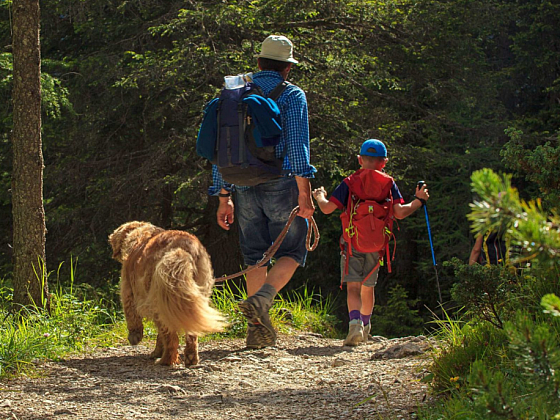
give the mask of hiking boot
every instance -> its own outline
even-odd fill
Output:
[[[267,302],[264,298],[257,296],[252,296],[247,299],[239,303],[238,306],[243,315],[247,318],[249,324],[253,324],[253,328],[251,334],[251,340],[249,343],[249,333],[247,339],[247,347],[250,343],[253,348],[258,348],[272,346],[276,346],[276,333],[271,323],[269,315]]]
[[[349,326],[349,332],[346,338],[343,343],[344,346],[356,346],[363,341],[363,331],[364,329],[362,321],[357,319],[350,321]]]
[[[363,327],[363,342],[366,343],[368,342],[370,330],[371,330],[371,323],[369,323]]]
[[[265,347],[261,344],[261,340],[257,340],[257,337],[262,336],[263,332],[256,331],[264,327],[260,324],[256,324],[248,323],[247,330],[246,344],[246,348],[251,349],[259,349]]]

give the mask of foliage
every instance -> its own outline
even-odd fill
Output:
[[[469,386],[469,378],[472,364],[483,359],[487,367],[501,362],[507,354],[507,336],[504,331],[486,323],[467,323],[458,319],[452,319],[448,315],[447,319],[435,321],[440,328],[436,336],[444,345],[441,351],[436,352],[431,370],[432,376],[430,376],[432,388],[438,393],[453,393],[465,386]]]
[[[559,334],[560,323],[550,315],[530,313],[520,310],[513,319],[506,324],[505,329],[501,334],[502,339],[498,344],[494,341],[479,343],[479,355],[473,360],[460,359],[465,356],[465,349],[455,347],[445,352],[435,361],[438,381],[432,383],[451,393],[451,399],[428,410],[423,410],[418,418],[427,419],[449,418],[466,419],[551,419],[560,413],[558,368],[560,367]],[[476,328],[466,333],[469,338],[481,332],[482,328]],[[485,328],[495,334],[500,331],[487,324]],[[505,345],[500,355],[494,352]],[[555,295],[549,295],[549,299],[559,300]],[[547,307],[545,300],[542,306]]]
[[[465,302],[469,310],[463,315],[464,325],[460,328],[446,329],[455,333],[443,340],[446,344],[434,361],[431,380],[435,390],[448,392],[448,399],[437,405],[430,415],[423,412],[420,418],[519,419],[549,419],[560,414],[560,380],[557,373],[560,366],[560,320],[558,316],[560,279],[557,254],[560,238],[558,218],[554,211],[550,214],[544,212],[538,200],[526,202],[520,198],[516,189],[511,187],[510,176],[497,174],[490,170],[483,170],[473,173],[472,184],[481,201],[473,203],[469,218],[477,235],[496,227],[506,228],[513,243],[524,248],[523,256],[517,259],[529,262],[520,275],[499,267],[466,268],[456,265],[460,282],[457,289],[463,285],[475,295],[468,297],[468,290],[455,290],[458,301]],[[456,340],[457,332],[461,332],[461,340]],[[472,348],[466,344],[478,341]]]
[[[55,360],[70,352],[83,350],[95,339],[98,345],[114,339],[106,335],[118,318],[118,314],[110,309],[115,304],[102,298],[94,300],[89,297],[86,289],[79,287],[70,291],[57,287],[51,295],[51,315],[47,314],[44,310],[37,306],[24,308],[18,313],[8,312],[8,302],[3,300],[0,315],[4,320],[0,328],[0,377],[20,374],[34,369],[36,363],[45,360]],[[11,289],[2,286],[2,299],[10,295]]]
[[[517,176],[522,177],[536,185],[543,199],[543,203],[549,207],[554,207],[557,198],[560,194],[560,147],[559,143],[560,133],[552,135],[547,134],[543,135],[527,135],[522,132],[524,131],[511,128],[506,131],[510,137],[509,141],[505,146],[501,153],[508,166]]]
[[[316,294],[306,284],[298,289],[284,294],[279,295],[271,311],[272,319],[276,319],[281,331],[309,331],[320,334],[328,338],[332,338],[338,336],[336,328],[339,322],[333,314],[336,302],[330,295],[324,297],[320,292]]]
[[[452,299],[461,307],[465,308],[468,314],[486,321],[498,328],[503,328],[503,318],[507,316],[507,312],[512,310],[509,300],[512,292],[519,289],[519,279],[515,272],[510,267],[499,265],[466,265],[456,258],[449,263],[454,267],[455,275],[455,283],[451,290]]]
[[[485,200],[473,203],[471,213],[467,216],[472,223],[473,232],[480,234],[493,230],[506,230],[514,243],[522,247],[529,255],[520,260],[533,260],[534,265],[541,265],[557,271],[560,263],[557,257],[560,251],[560,218],[554,210],[550,216],[543,211],[540,198],[527,202],[519,198],[519,193],[510,184],[511,176],[505,175],[501,177],[489,169],[485,169],[472,174],[473,188]]]
[[[376,305],[374,309],[374,314],[372,319],[371,334],[387,337],[399,337],[422,334],[424,320],[418,315],[419,311],[413,308],[417,306],[418,301],[413,299],[408,299],[408,293],[402,285],[397,284],[389,292],[389,298],[386,305]]]

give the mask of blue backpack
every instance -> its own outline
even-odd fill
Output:
[[[243,87],[235,89],[222,89],[221,94],[205,106],[203,119],[198,135],[196,148],[197,154],[215,164],[226,182],[242,186],[253,186],[281,176],[283,163],[287,150],[285,146],[282,158],[276,158],[275,149],[281,140],[282,126],[280,111],[275,101],[287,87],[288,82],[283,81],[276,86],[267,97],[258,86],[251,82],[246,83]]]

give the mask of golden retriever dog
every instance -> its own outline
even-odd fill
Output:
[[[148,318],[153,320],[158,329],[157,344],[150,356],[157,359],[156,364],[169,365],[180,363],[180,357],[178,353],[179,339],[178,333],[184,331],[186,343],[184,354],[186,366],[198,364],[198,336],[205,333],[221,331],[225,325],[224,319],[220,313],[211,306],[210,295],[214,283],[213,272],[209,255],[203,246],[195,236],[186,232],[174,230],[165,230],[146,222],[133,221],[121,225],[108,238],[113,251],[113,258],[122,263],[121,282],[121,298],[128,329],[128,339],[131,345],[136,345],[143,339],[143,318]]]

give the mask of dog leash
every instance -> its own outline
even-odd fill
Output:
[[[299,210],[299,206],[296,206],[292,211],[286,224],[282,231],[278,237],[264,254],[262,259],[257,262],[257,264],[239,272],[228,276],[219,277],[214,279],[215,282],[223,282],[223,281],[238,277],[258,268],[269,262],[279,248]],[[313,217],[310,218],[311,225],[311,229],[308,228],[306,240],[306,247],[308,251],[314,251],[317,247],[319,242],[320,236],[317,225]],[[313,233],[314,241],[311,246],[311,237]]]

